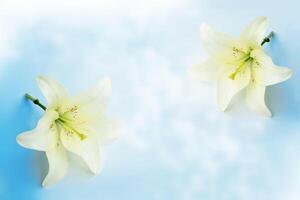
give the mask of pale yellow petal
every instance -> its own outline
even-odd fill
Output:
[[[250,80],[250,71],[249,67],[245,67],[245,69],[236,75],[234,79],[230,78],[230,73],[226,72],[219,80],[218,82],[217,95],[218,106],[221,111],[225,111],[229,105],[231,101],[234,96],[248,85]]]
[[[121,129],[121,125],[118,121],[114,120],[108,118],[103,116],[104,117],[98,118],[98,121],[92,125],[91,126],[92,129],[95,133],[97,135],[99,144],[106,144],[111,142],[116,139],[120,136]]]
[[[45,188],[54,184],[60,180],[64,177],[66,173],[68,168],[68,164],[67,153],[63,146],[62,146],[61,142],[57,142],[56,145],[46,152],[46,154],[48,161],[48,173],[44,180],[42,184]]]
[[[247,88],[246,101],[250,110],[260,115],[267,117],[271,117],[272,115],[272,114],[266,105],[265,100],[265,86],[263,86],[253,83],[251,83]]]
[[[57,81],[50,77],[44,76],[39,76],[37,79],[38,84],[43,94],[46,99],[48,104],[48,108],[54,108],[61,102],[66,98],[68,97],[68,93],[66,89],[59,83]]]
[[[71,98],[69,103],[61,109],[68,109],[61,112],[65,112],[64,117],[69,120],[75,122],[76,124],[81,123],[90,123],[91,121],[95,121],[99,115],[102,116],[106,108],[108,101],[109,98],[111,94],[111,83],[110,79],[106,78],[98,82],[98,84],[94,87]],[[72,108],[77,108],[75,109]]]
[[[209,59],[200,64],[192,66],[189,70],[189,73],[192,78],[195,79],[203,81],[213,82],[216,81],[220,72],[220,68],[221,68],[218,64],[211,59]]]
[[[211,53],[213,57],[214,56],[218,56],[223,53],[231,50],[235,43],[235,39],[234,38],[222,33],[216,31],[212,29],[209,25],[205,24],[202,24],[200,28],[201,39],[204,47],[210,55]]]
[[[255,60],[253,69],[254,71],[254,75],[255,81],[259,84],[266,86],[271,85],[282,82],[290,78],[292,74],[292,72],[289,68],[276,66],[272,61],[272,59],[268,56],[261,50],[256,50],[252,51],[251,55]]]
[[[90,130],[79,129],[78,127],[74,128],[71,129],[67,127],[62,125],[60,131],[60,135],[63,146],[69,151],[81,157],[85,162],[91,171],[95,174],[99,173],[100,171],[100,147],[99,145],[97,136],[90,132],[87,132]]]
[[[26,148],[28,148],[40,151],[47,151],[52,144],[55,143],[57,132],[57,130],[54,121],[58,118],[58,114],[54,111],[49,110],[45,112],[44,116],[40,119],[36,128],[30,131],[25,132],[17,136],[17,143]]]
[[[266,17],[258,17],[258,18],[251,22],[244,30],[241,34],[241,39],[249,41],[250,43],[258,47],[260,46],[262,41],[266,35],[266,31],[268,26],[268,18]]]

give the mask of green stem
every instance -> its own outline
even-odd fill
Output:
[[[262,46],[266,43],[270,42],[270,39],[274,36],[274,32],[272,32],[274,31],[270,32],[268,36],[265,37],[261,43],[261,47]]]
[[[25,96],[28,100],[30,100],[35,104],[42,108],[44,110],[48,109],[45,107],[47,106],[45,106],[39,102],[39,99],[35,98],[32,96],[26,93]]]

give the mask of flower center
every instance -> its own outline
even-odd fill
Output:
[[[237,75],[242,72],[243,72],[246,67],[248,62],[253,60],[254,59],[250,56],[253,49],[250,47],[248,51],[246,53],[244,50],[234,47],[233,48],[233,56],[235,57],[238,64],[234,72],[229,75],[229,77],[231,80],[235,80]]]
[[[81,133],[77,130],[74,127],[73,129],[72,122],[73,124],[77,115],[78,109],[78,108],[76,105],[72,107],[61,113],[59,113],[59,117],[56,121],[65,129],[67,136],[71,136],[75,135],[79,137],[80,140],[83,140],[87,138],[87,137],[85,134]],[[70,115],[71,113],[71,119],[70,117],[69,113]],[[58,108],[57,110],[59,110]]]
[[[78,136],[81,141],[82,141],[88,137],[85,134],[81,133],[75,129],[70,125],[69,125],[67,121],[65,121],[63,117],[59,117],[56,121],[65,129],[67,136],[71,136],[75,135]]]

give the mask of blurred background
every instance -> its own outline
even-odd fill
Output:
[[[140,0],[117,1],[91,0],[48,0],[44,1],[34,0],[21,1],[13,0],[0,0],[0,135],[0,199],[7,200],[75,200],[79,199],[98,200],[247,200],[300,200],[300,144],[299,105],[300,101],[299,86],[300,45],[299,2],[295,0],[275,1],[265,1],[255,0],[246,2],[235,0],[220,1],[216,0]],[[49,75],[60,81],[74,94],[79,91],[94,85],[99,78],[111,77],[113,85],[113,94],[106,114],[118,120],[123,124],[122,136],[114,142],[103,147],[104,166],[101,174],[95,177],[91,175],[83,164],[73,164],[64,180],[51,188],[42,188],[41,183],[47,172],[48,165],[44,153],[28,150],[17,145],[15,138],[20,132],[34,128],[42,113],[40,109],[24,99],[24,93],[28,92],[44,101],[35,80],[38,75]],[[258,16],[267,16],[270,20],[270,30],[275,31],[275,36],[270,43],[266,44],[266,50],[276,64],[289,67],[295,72],[291,79],[283,83],[268,88],[266,99],[275,117],[268,119],[257,116],[247,109],[242,94],[237,96],[226,114],[217,111],[214,85],[191,81],[187,74],[187,70],[191,65],[199,63],[205,59],[206,55],[200,41],[199,28],[201,23],[206,22],[216,29],[237,36],[243,27]],[[70,160],[75,163],[78,158],[71,155]]]

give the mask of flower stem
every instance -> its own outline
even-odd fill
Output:
[[[270,42],[270,39],[274,36],[274,32],[272,32],[274,31],[270,32],[268,36],[265,37],[261,43],[261,47],[262,46],[266,43]]]
[[[42,108],[44,110],[48,109],[45,107],[47,106],[45,106],[39,102],[39,99],[35,98],[32,96],[26,93],[25,96],[26,98],[30,100],[35,104]]]

